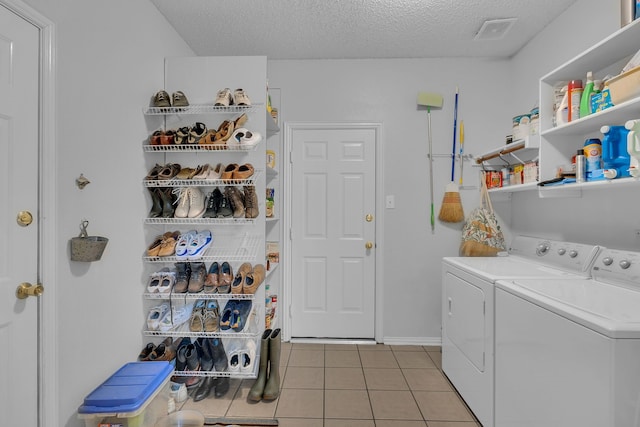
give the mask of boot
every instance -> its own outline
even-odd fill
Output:
[[[266,329],[261,338],[260,357],[259,372],[256,380],[249,392],[248,395],[249,400],[255,401],[259,401],[262,399],[265,386],[267,379],[267,373],[269,349],[269,337],[272,333],[272,329]]]
[[[162,218],[173,218],[175,209],[174,206],[174,202],[175,202],[171,188],[162,188],[157,190],[157,194],[160,199],[162,210],[161,214]]]
[[[209,341],[209,345],[214,364],[215,372],[228,372],[228,359],[222,342],[220,338],[214,338]],[[214,382],[215,388],[215,397],[218,398],[222,397],[229,391],[229,377],[224,376],[216,378]]]
[[[254,218],[258,217],[259,213],[258,204],[258,199],[255,190],[255,186],[244,186],[244,193],[245,205],[244,203],[245,211],[245,218]]]
[[[210,376],[204,378],[195,392],[193,396],[194,403],[200,401],[206,398],[210,395],[211,391],[214,388],[217,377]]]
[[[152,201],[152,205],[151,209],[148,214],[149,218],[157,218],[162,216],[162,206],[158,188],[149,188],[149,192],[151,196]]]
[[[279,394],[280,384],[279,367],[281,348],[280,328],[274,330],[269,338],[269,377],[265,386],[263,396],[263,400],[273,400],[277,398]]]
[[[198,352],[198,349],[195,344],[188,344],[186,347],[186,365],[187,371],[196,372],[201,371],[200,362],[200,356]],[[196,388],[201,383],[202,377],[198,376],[192,376],[187,378],[185,384],[188,390],[192,390]]]
[[[233,218],[241,218],[245,217],[244,195],[235,187],[231,186],[225,188],[225,195],[230,202],[233,212]]]

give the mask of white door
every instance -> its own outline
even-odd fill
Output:
[[[0,348],[0,412],[2,419],[0,424],[8,426],[38,426],[38,385],[38,299],[34,297],[20,299],[15,295],[18,285],[25,282],[35,285],[39,280],[38,263],[39,254],[38,237],[38,205],[39,73],[39,29],[0,5],[0,201],[0,225],[3,229],[0,244],[0,340],[3,344]],[[27,211],[33,216],[33,222],[28,226]],[[18,214],[24,212],[21,226]]]
[[[291,224],[292,228],[291,255],[291,337],[373,339],[375,330],[375,209],[376,181],[375,174],[376,132],[374,128],[340,127],[335,128],[293,129],[291,141]]]

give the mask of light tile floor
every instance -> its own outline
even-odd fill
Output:
[[[281,394],[275,401],[248,402],[247,394],[255,380],[232,379],[230,391],[222,398],[210,397],[199,402],[188,399],[181,409],[196,409],[208,417],[277,419],[282,427],[479,427],[480,425],[441,371],[441,352],[439,347],[420,346],[359,345],[282,343],[282,353],[280,362],[281,380]]]

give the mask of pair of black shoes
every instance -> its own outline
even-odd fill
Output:
[[[178,348],[176,358],[176,372],[218,372],[222,373],[228,371],[228,360],[221,338],[198,338],[195,342],[191,343],[189,339],[185,338]],[[225,376],[193,376],[186,375],[175,377],[180,382],[184,382],[187,386],[189,393],[196,402],[207,398],[213,390],[216,398],[222,397],[229,391],[229,377]]]
[[[215,188],[208,196],[206,203],[206,210],[202,217],[209,218],[237,218],[245,216],[244,195],[235,187],[225,187],[224,194],[219,188]]]

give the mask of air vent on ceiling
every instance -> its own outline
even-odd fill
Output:
[[[506,18],[504,19],[497,19],[489,20],[485,21],[480,29],[474,38],[474,40],[497,40],[503,38],[518,18]]]

